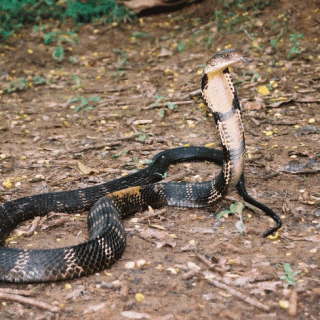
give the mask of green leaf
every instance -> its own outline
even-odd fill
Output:
[[[178,109],[178,106],[175,104],[170,102],[165,105],[171,110],[174,111]]]
[[[64,58],[65,53],[63,47],[61,46],[57,46],[53,52],[52,57],[59,62],[61,62]]]
[[[146,141],[147,139],[148,141],[149,136],[148,134],[144,132],[140,132],[139,137],[138,135],[138,140],[142,142]]]
[[[207,49],[210,49],[214,41],[214,37],[211,35],[209,35],[207,39],[206,45]]]
[[[233,213],[242,214],[242,212],[245,206],[240,202],[236,202],[232,204],[231,203],[229,210]]]
[[[179,42],[177,47],[177,51],[180,53],[186,49],[187,45],[185,42]]]
[[[162,119],[165,117],[165,109],[163,108],[161,108],[159,112],[159,118]]]
[[[129,152],[126,150],[121,151],[119,154],[117,154],[112,156],[112,158],[116,159],[123,155],[125,155]]]
[[[292,269],[290,264],[289,263],[285,263],[283,267],[285,272],[288,277],[292,277],[294,274],[293,270]]]
[[[284,268],[285,275],[281,275],[280,277],[283,281],[284,279],[288,285],[294,285],[296,280],[294,278],[296,275],[300,273],[300,271],[294,272],[290,264],[289,263],[285,263],[283,266],[283,270]]]
[[[163,101],[164,97],[160,95],[156,94],[154,97],[156,98],[156,101],[152,104],[151,108],[153,108],[157,106],[161,101],[162,99]]]
[[[72,97],[74,98],[70,98],[67,102],[68,104],[71,103],[78,101],[79,101],[79,97]]]
[[[45,84],[46,82],[44,78],[40,76],[35,76],[33,80],[33,82],[36,86],[37,85]]]
[[[83,107],[87,105],[88,103],[88,99],[87,99],[83,96],[79,96],[79,97],[81,104]]]
[[[22,77],[18,79],[17,85],[17,89],[21,91],[26,89],[27,83],[27,79],[24,77]]]
[[[56,42],[56,33],[54,32],[49,32],[43,35],[44,40],[44,44],[48,45],[49,44],[54,42],[55,40]]]
[[[275,48],[278,43],[280,39],[276,39],[278,38],[270,40],[270,44],[273,49],[275,49]]]
[[[222,216],[232,214],[232,211],[228,210],[225,210],[221,212],[216,215],[216,219],[220,219]]]
[[[78,75],[74,74],[71,75],[71,76],[75,83],[76,88],[81,88],[83,84],[81,79]]]
[[[91,97],[87,100],[97,102],[101,100],[101,98],[97,96],[93,96],[95,97]]]

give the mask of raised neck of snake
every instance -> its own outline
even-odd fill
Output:
[[[224,54],[223,52],[213,57],[208,63],[202,79],[202,90],[203,96],[208,106],[214,117],[220,135],[224,153],[223,176],[224,174],[225,190],[230,186],[235,186],[238,182],[243,172],[244,158],[244,134],[241,114],[240,105],[237,95],[228,67],[239,61],[244,59],[236,50],[230,53]]]

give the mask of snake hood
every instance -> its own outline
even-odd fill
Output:
[[[224,163],[225,180],[227,186],[235,186],[238,182],[243,172],[245,140],[240,107],[240,103],[237,96],[236,90],[229,72],[228,67],[233,65],[241,61],[245,62],[249,62],[238,50],[230,49],[221,52],[215,55],[208,61],[202,77],[201,89],[203,97],[206,102],[209,109],[213,115],[222,141],[223,149],[228,151],[225,155],[226,160]]]

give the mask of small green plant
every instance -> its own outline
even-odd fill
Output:
[[[221,217],[225,215],[236,214],[242,214],[243,210],[244,209],[246,205],[240,202],[236,202],[232,204],[231,204],[229,208],[229,209],[223,211],[217,214],[216,219],[220,219]]]
[[[180,53],[184,51],[187,47],[187,43],[183,41],[184,42],[179,42],[177,47],[177,51]]]
[[[40,76],[35,76],[33,79],[33,84],[36,85],[43,85],[48,83],[48,82],[44,77]]]
[[[175,103],[169,102],[166,104],[166,107],[172,111],[176,111],[178,108],[178,107]]]
[[[28,81],[25,77],[21,77],[16,80],[10,82],[10,84],[6,87],[4,88],[4,92],[8,93],[9,94],[15,92],[25,91],[26,90],[33,85],[37,86],[41,85],[45,85],[50,83],[50,80],[43,78],[45,77],[39,76],[35,76],[33,79]]]
[[[206,47],[207,49],[211,49],[211,47],[214,41],[214,37],[211,35],[209,35],[206,40]]]
[[[5,92],[10,93],[19,91],[23,91],[26,90],[27,86],[27,79],[25,77],[21,77],[14,81],[11,81],[9,85],[9,86],[4,89]]]
[[[161,108],[159,112],[159,118],[162,119],[165,117],[166,113],[165,108]]]
[[[252,45],[253,47],[258,49],[261,50],[263,49],[263,46],[260,44],[259,43],[255,38],[253,34],[251,34],[245,29],[243,29],[243,31],[248,38],[252,43]]]
[[[294,272],[292,269],[291,265],[289,263],[285,263],[283,266],[283,271],[284,269],[285,274],[280,276],[281,279],[286,281],[287,285],[294,285],[296,280],[295,281],[295,276],[299,274],[301,272],[299,271]]]
[[[245,207],[246,208],[247,208],[254,212],[256,212],[256,208],[249,204],[245,202],[244,204],[241,202],[236,202],[232,204],[231,204],[229,208],[229,209],[223,211],[217,214],[216,219],[218,219],[225,215],[234,214],[238,214],[240,218],[235,224],[235,226],[239,233],[242,234],[244,231],[245,233],[245,227],[243,222],[242,213]]]
[[[279,33],[275,39],[270,40],[270,44],[273,49],[276,49],[276,47],[278,43],[282,37],[284,33],[284,28],[281,28],[280,32]]]
[[[80,103],[80,105],[74,108],[76,109],[73,109],[77,112],[81,110],[82,110],[86,111],[91,110],[94,108],[94,104],[90,103],[93,102],[97,102],[101,100],[101,98],[96,96],[97,97],[93,97],[87,98],[81,95],[80,96],[74,97],[68,100],[67,104],[76,103]]]
[[[151,108],[153,108],[157,107],[164,98],[163,96],[157,94],[153,97],[157,100],[151,105]]]
[[[48,45],[53,43],[57,43],[57,45],[53,51],[52,55],[53,59],[54,59],[59,62],[63,61],[63,60],[65,56],[65,51],[63,45],[65,44],[78,45],[78,35],[72,31],[63,32],[60,30],[56,30],[58,31],[52,31],[44,34],[43,36],[44,42],[44,44]]]
[[[245,230],[245,229],[242,217],[242,213],[245,207],[249,208],[249,209],[253,210],[253,207],[250,205],[246,203],[244,204],[240,202],[236,202],[232,204],[231,204],[229,208],[229,209],[223,211],[217,214],[216,218],[218,219],[225,215],[234,214],[238,214],[240,218],[239,221],[237,221],[235,225],[239,233],[242,234]]]
[[[303,38],[303,34],[295,31],[293,31],[293,33],[289,35],[290,44],[290,50],[288,54],[288,58],[292,57],[294,55],[301,53],[301,49],[300,48],[301,42],[298,40]]]
[[[162,119],[164,118],[166,114],[166,109],[164,108],[167,108],[172,111],[176,111],[178,108],[178,107],[175,103],[169,102],[167,103],[166,103],[165,107],[160,109],[159,114],[159,118]]]
[[[138,133],[134,134],[138,136],[138,141],[143,142],[147,141],[149,139],[149,135],[145,130],[145,126],[143,126],[141,131],[137,132]]]
[[[82,87],[83,85],[83,83],[81,79],[78,75],[74,74],[71,75],[71,76],[74,82],[75,82],[74,89],[78,89]]]
[[[112,156],[113,159],[117,159],[122,156],[127,154],[128,152],[128,150],[122,150],[121,152]]]

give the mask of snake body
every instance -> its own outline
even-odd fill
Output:
[[[114,264],[122,256],[126,243],[126,234],[121,220],[148,207],[158,208],[165,205],[185,207],[209,207],[225,197],[230,187],[235,186],[244,200],[258,207],[275,220],[278,225],[266,234],[270,234],[281,227],[281,221],[273,211],[250,197],[246,191],[243,174],[244,144],[244,135],[239,101],[228,68],[240,61],[247,61],[237,50],[227,50],[216,55],[208,62],[203,74],[201,87],[203,96],[214,118],[222,143],[222,151],[200,147],[181,148],[171,149],[158,154],[150,166],[126,177],[114,180],[101,185],[78,190],[41,194],[9,201],[0,206],[0,235],[2,242],[18,224],[36,216],[43,216],[52,211],[74,212],[91,208],[88,218],[89,241],[70,247],[42,250],[31,250],[0,247],[0,281],[22,283],[68,280],[97,272]],[[202,161],[205,160],[212,161],[223,166],[222,170],[214,180],[200,183],[172,183],[158,182],[171,164],[188,161]]]

